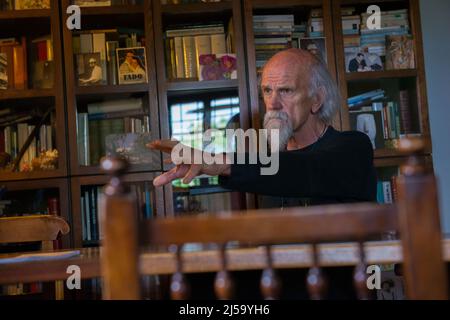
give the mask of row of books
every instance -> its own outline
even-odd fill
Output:
[[[136,29],[118,28],[117,29],[97,30],[88,30],[74,33],[72,40],[73,52],[75,56],[75,60],[76,74],[78,85],[82,86],[93,85],[108,85],[139,83],[147,83],[147,67],[144,31]]]
[[[366,133],[372,141],[374,149],[386,148],[390,148],[394,147],[393,140],[400,138],[403,135],[412,134],[411,109],[409,102],[409,96],[407,91],[401,90],[400,95],[399,102],[394,101],[384,102],[374,102],[372,105],[350,110],[350,124],[352,129]]]
[[[16,158],[27,139],[34,129],[34,125],[24,122],[26,123],[18,123],[17,125],[7,126],[0,129],[0,153],[4,152],[10,155],[10,159],[12,160]],[[42,125],[39,131],[38,137],[33,140],[20,161],[20,167],[21,171],[30,166],[34,159],[38,157],[42,151],[53,150],[53,130],[51,125]]]
[[[253,26],[256,64],[257,71],[260,72],[265,63],[278,51],[292,47],[293,34],[294,30],[294,15],[253,15]],[[299,37],[304,37],[306,33],[306,25],[303,25],[304,28],[297,27],[297,31],[299,31]]]
[[[141,4],[143,0],[74,0],[73,4],[82,7],[102,7],[107,6],[126,5],[132,5]]]
[[[99,205],[103,190],[103,186],[83,186],[81,190],[80,206],[81,210],[82,236],[83,242],[98,242],[101,238],[101,234],[99,218]],[[153,199],[151,182],[139,182],[130,184],[129,186],[131,194],[136,197],[136,211],[137,209],[139,219],[144,220],[153,218]]]
[[[233,40],[233,32],[232,21],[230,18],[227,33],[223,24],[219,23],[204,25],[189,25],[169,27],[165,32],[165,53],[167,72],[167,77],[172,80],[175,79],[189,79],[208,80],[209,78],[202,73],[203,69],[202,66],[207,65],[202,57],[207,57],[214,61],[216,57],[226,55],[233,56],[234,49]]]
[[[196,3],[200,3],[217,2],[221,2],[225,0],[161,0],[161,4],[165,5],[166,4],[181,4]]]
[[[7,10],[17,10],[38,9],[49,9],[50,7],[50,0],[36,0],[32,1],[26,0],[0,0],[0,11]]]
[[[116,100],[93,104],[89,104],[87,108],[89,112],[79,112],[77,118],[77,140],[79,161],[80,165],[97,165],[102,156],[119,154],[126,157],[132,164],[141,163],[148,163],[152,158],[147,156],[150,151],[144,145],[151,141],[149,117],[145,112],[143,106],[142,99],[138,99]]]
[[[31,76],[31,87],[36,89],[49,88],[53,87],[54,68],[53,59],[53,46],[50,35],[31,40],[31,46],[28,46],[26,36],[19,39],[14,38],[6,38],[0,39],[0,89],[4,90],[9,89],[15,89],[19,90],[28,89],[29,83],[28,64],[32,65]]]
[[[397,176],[392,176],[390,180],[378,181],[377,182],[377,202],[380,204],[391,204],[396,202],[398,198],[397,191]]]

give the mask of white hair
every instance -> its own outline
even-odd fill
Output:
[[[318,90],[322,89],[325,93],[323,104],[319,111],[317,115],[323,122],[327,124],[331,124],[334,117],[335,113],[339,110],[341,102],[341,97],[337,86],[330,74],[324,63],[317,59],[317,62],[312,64],[310,71],[311,72],[310,79],[310,97],[318,93]]]

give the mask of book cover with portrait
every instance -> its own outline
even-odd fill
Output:
[[[130,84],[147,83],[147,68],[145,47],[136,47],[132,48],[122,48],[116,49],[117,64],[118,76],[119,84]]]

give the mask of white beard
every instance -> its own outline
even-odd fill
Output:
[[[285,151],[287,147],[289,140],[293,135],[294,132],[292,123],[287,113],[282,111],[269,111],[265,114],[264,121],[264,128],[268,130],[268,139],[269,145],[272,145],[271,140],[272,139],[271,134],[272,129],[278,130],[279,134],[279,150],[272,150],[273,152],[278,151]]]

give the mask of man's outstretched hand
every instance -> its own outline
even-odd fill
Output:
[[[223,175],[230,175],[231,171],[231,166],[227,162],[227,154],[222,154],[223,158],[222,164],[209,164],[204,163],[203,158],[204,153],[200,150],[184,146],[183,150],[191,153],[190,159],[192,160],[191,162],[180,159],[176,164],[176,167],[161,175],[155,178],[153,182],[155,187],[162,186],[171,182],[176,179],[182,178],[183,183],[188,184],[196,177],[200,175],[205,174],[212,176]],[[180,142],[169,140],[157,140],[147,144],[148,148],[161,151],[165,153],[171,154],[174,147],[177,146]],[[192,163],[194,159],[202,159],[202,163]],[[173,163],[172,158],[168,161],[164,162]]]

